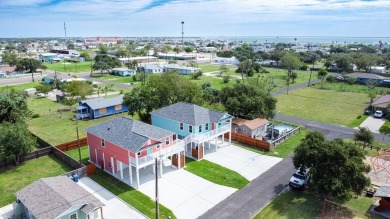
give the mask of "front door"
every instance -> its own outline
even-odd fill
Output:
[[[213,122],[212,124],[212,130],[216,129],[215,128],[215,124]]]

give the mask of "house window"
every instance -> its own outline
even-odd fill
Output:
[[[104,147],[105,145],[105,139],[101,139],[101,146]]]
[[[205,129],[207,132],[209,125],[207,122],[205,125]]]
[[[168,145],[170,144],[170,138],[168,137],[166,137],[166,141],[165,144]]]
[[[158,150],[160,147],[159,143],[156,147]]]
[[[218,127],[219,127],[223,124],[221,123],[222,122],[218,123]]]
[[[192,133],[192,127],[193,126],[189,125],[189,132]]]
[[[138,152],[137,155],[140,156],[141,154],[141,152]]]
[[[173,135],[173,141],[175,141],[177,137],[175,136],[177,135]]]
[[[199,129],[199,133],[203,132],[202,131],[202,126],[200,124]]]
[[[184,127],[183,123],[180,123],[180,130],[183,130],[184,128]]]
[[[74,213],[70,215],[69,218],[70,219],[77,219],[77,213]]]

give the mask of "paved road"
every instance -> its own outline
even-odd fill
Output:
[[[31,74],[26,74],[21,76],[15,77],[9,77],[0,79],[0,86],[12,85],[16,84],[20,84],[32,82],[32,78]],[[43,78],[42,77],[40,73],[35,73],[34,75],[34,79],[35,81],[39,81]],[[43,76],[45,75],[44,73]]]
[[[348,138],[353,139],[356,129],[335,125],[327,124],[322,123],[305,119],[297,118],[295,117],[278,114],[277,117],[278,120],[299,124],[303,125],[311,130],[316,130],[321,132],[328,138],[326,139],[344,138]],[[376,140],[380,141],[384,140],[386,142],[390,142],[390,136],[385,136],[381,134],[374,133],[374,136]]]
[[[247,186],[236,192],[201,216],[200,219],[212,219],[216,218],[239,219],[247,219],[253,216],[276,196],[288,186],[288,183],[292,173],[294,172],[294,168],[292,164],[292,160],[291,155],[280,162],[264,173],[259,177],[250,182]]]

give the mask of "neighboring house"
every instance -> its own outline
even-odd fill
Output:
[[[157,57],[151,56],[140,56],[138,57],[131,57],[119,58],[120,61],[122,65],[127,65],[125,64],[130,62],[130,63],[134,61],[137,61],[138,64],[145,63],[152,63],[157,61]]]
[[[213,52],[217,52],[219,50],[215,47],[200,47],[199,50],[199,52],[205,52],[209,53]]]
[[[160,176],[162,176],[162,160],[168,160],[169,156],[171,161],[174,166],[174,161],[178,156],[182,162],[177,162],[176,166],[180,168],[184,167],[184,142],[176,138],[176,133],[138,121],[123,117],[118,117],[86,129],[89,152],[89,161],[109,173],[128,184],[133,186],[133,173],[135,173],[136,183],[134,187],[138,188],[140,184],[140,170],[148,166],[154,166],[156,157],[160,163]]]
[[[386,95],[380,97],[372,103],[373,108],[374,106],[374,111],[379,110],[383,110],[381,111],[386,112],[387,109],[390,103],[390,94]]]
[[[55,80],[59,80],[60,81],[70,79],[68,80],[73,79],[75,79],[67,74],[57,73],[58,72],[54,73],[48,75],[43,78],[43,82],[46,84],[52,84]]]
[[[111,69],[111,74],[117,75],[120,76],[131,76],[136,75],[136,71],[135,69],[121,68],[115,68]]]
[[[267,66],[277,66],[278,64],[278,62],[274,60],[262,60],[264,61],[260,61],[259,64]]]
[[[267,129],[269,122],[267,119],[255,118],[257,119],[250,120],[239,118],[234,118],[232,121],[232,131],[235,133],[255,138],[255,137],[262,136],[267,130]]]
[[[150,73],[152,74],[156,73],[160,73],[164,72],[164,68],[162,66],[154,64],[147,64],[144,66],[140,66],[139,69],[142,68],[144,69],[146,73]]]
[[[22,218],[47,219],[103,219],[103,215],[102,208],[104,204],[100,202],[97,198],[78,185],[66,176],[58,176],[56,177],[42,178],[38,180],[16,193],[16,198],[17,198],[15,210],[15,216]]]
[[[174,70],[178,72],[178,74],[189,75],[193,73],[196,73],[200,71],[200,69],[199,68],[191,67],[181,66],[177,64],[166,64],[162,65],[165,71]]]
[[[227,113],[208,109],[191,103],[179,102],[151,112],[152,125],[172,131],[177,134],[179,139],[183,139],[186,143],[186,155],[198,159],[202,159],[204,156],[204,146],[207,145],[210,149],[210,144],[214,142],[215,150],[217,150],[217,141],[219,136],[222,136],[222,141],[224,141],[224,134],[229,132],[229,145],[231,142],[231,122],[233,117]]]
[[[376,83],[377,85],[381,85],[384,81],[385,77],[371,73],[353,73],[349,74],[343,75],[346,80],[350,77],[354,78],[356,79],[355,83],[362,84],[372,83]]]
[[[337,63],[333,63],[328,69],[328,71],[335,72],[340,72],[343,70],[339,67],[338,67]],[[349,66],[348,70],[351,71],[356,71],[357,69],[357,65],[353,64]]]
[[[239,65],[240,63],[240,62],[237,58],[233,57],[229,58],[221,57],[216,57],[213,59],[213,63],[220,64],[235,65]]]
[[[42,62],[49,62],[58,61],[58,59],[57,54],[53,53],[42,53],[38,55],[38,59]]]
[[[382,66],[372,66],[368,69],[370,69],[370,73],[383,74],[387,73],[386,72],[386,67]]]
[[[83,118],[93,119],[97,118],[111,115],[128,111],[128,106],[124,104],[122,104],[123,100],[123,96],[116,96],[118,97],[106,98],[106,99],[101,97],[87,100],[83,100],[79,102],[79,106],[75,108],[77,112],[75,118],[77,119],[85,119]]]

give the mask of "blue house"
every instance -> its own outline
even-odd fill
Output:
[[[135,69],[121,68],[115,68],[111,69],[111,74],[124,77],[125,76],[131,76],[136,75],[136,71]]]
[[[177,134],[179,139],[183,139],[186,144],[186,156],[190,156],[197,159],[202,159],[204,155],[204,146],[210,147],[213,143],[216,151],[218,146],[218,137],[222,137],[222,143],[224,143],[224,137],[225,133],[229,133],[229,146],[231,142],[231,130],[232,116],[227,113],[209,109],[190,103],[180,102],[151,112],[152,125],[172,131]]]
[[[48,62],[59,61],[59,59],[57,55],[58,54],[52,53],[41,53],[43,54],[39,54],[39,57],[38,55],[40,61],[43,62]]]
[[[53,73],[46,76],[42,79],[45,84],[52,84],[56,79],[62,81],[60,80],[70,79],[74,79],[74,78],[66,74],[59,73],[55,72],[57,73]]]
[[[376,83],[377,85],[381,85],[384,83],[385,77],[372,73],[352,73],[350,74],[346,74],[343,78],[347,80],[350,77],[355,79],[356,80],[355,83],[362,84],[364,85],[368,83]]]
[[[111,115],[128,111],[128,106],[123,104],[122,105],[123,100],[123,96],[117,96],[119,97],[107,98],[108,99],[101,98],[97,98],[86,100],[80,101],[78,107],[76,107],[77,112],[76,117],[76,119],[85,119],[83,118],[93,119],[105,116],[107,116]]]

